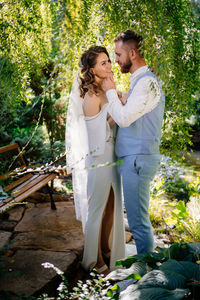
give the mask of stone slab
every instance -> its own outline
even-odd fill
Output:
[[[56,207],[59,208],[68,208],[70,206],[74,207],[74,205],[72,201],[61,201],[58,203],[56,203]],[[42,208],[46,208],[49,207],[49,203],[38,203],[37,202],[36,207]]]
[[[15,232],[20,232],[41,231],[62,231],[67,232],[71,229],[81,228],[81,222],[76,220],[75,214],[75,210],[74,205],[70,205],[65,202],[57,202],[56,204],[57,210],[51,210],[49,203],[41,203],[36,206],[26,210],[23,218],[18,224],[15,228]]]
[[[57,276],[56,272],[52,269],[48,269],[44,268],[41,264],[47,262],[52,264],[64,272],[74,265],[72,264],[76,263],[77,258],[75,254],[71,252],[59,252],[26,250],[20,250],[16,252],[14,256],[8,258],[3,262],[3,266],[6,270],[7,275],[4,279],[0,279],[0,290],[6,291],[19,296],[27,295],[28,296],[32,295],[39,291],[50,282]]]
[[[5,220],[6,221],[2,220],[0,223],[0,230],[10,231],[14,230],[15,226],[16,226],[17,222]]]
[[[36,192],[29,196],[29,199],[31,199],[35,201],[36,202],[48,202],[46,201],[50,202],[50,198],[49,194],[47,194],[39,192]],[[55,202],[65,201],[70,203],[73,199],[73,194],[53,194],[53,198]]]
[[[28,202],[27,202],[25,207],[27,208],[25,209],[30,209],[36,206],[35,205],[34,203],[30,203],[28,198]]]
[[[1,248],[6,244],[8,243],[10,238],[12,234],[11,232],[5,231],[1,231],[0,229],[0,248]]]
[[[9,210],[9,219],[7,220],[12,221],[16,221],[16,222],[20,221],[23,215],[25,208],[24,206],[17,206]]]
[[[82,228],[76,228],[74,229],[70,229],[66,231],[62,232],[54,231],[38,231],[18,233],[12,241],[10,249],[16,250],[17,249],[38,249],[52,251],[69,251],[69,250],[73,251],[82,252],[84,245],[84,237],[82,233]]]

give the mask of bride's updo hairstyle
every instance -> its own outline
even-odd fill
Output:
[[[98,95],[98,86],[95,84],[94,79],[94,74],[89,70],[94,67],[96,63],[98,55],[101,53],[105,53],[108,57],[110,59],[107,51],[105,47],[99,46],[94,46],[92,47],[91,47],[82,54],[80,61],[80,66],[81,70],[80,75],[81,83],[79,87],[80,89],[80,96],[84,98],[84,97],[87,92],[92,93],[94,93]]]

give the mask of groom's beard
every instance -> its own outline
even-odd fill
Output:
[[[129,60],[131,59],[127,59],[127,61],[122,65],[121,66],[121,72],[124,73],[129,73],[130,69],[132,65],[131,61]]]

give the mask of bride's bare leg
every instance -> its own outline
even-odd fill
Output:
[[[114,193],[112,188],[111,188],[108,200],[103,214],[101,227],[100,228],[99,237],[98,250],[98,254],[96,268],[101,268],[105,263],[103,256],[103,253],[109,253],[110,251],[109,243],[109,239],[112,229],[113,224],[114,206]],[[103,272],[105,275],[109,273],[111,271],[108,269],[104,272]]]
[[[102,226],[101,243],[101,247],[104,254],[105,252],[105,254],[110,252],[109,238],[112,231],[113,225],[114,207],[114,192],[112,188],[112,186],[110,192],[109,196],[104,212],[102,222]]]
[[[106,265],[102,254],[101,243],[102,230],[102,226],[101,224],[99,235],[98,250],[97,262],[95,268],[96,266],[97,271],[99,270],[97,269],[101,269],[104,266]],[[102,274],[106,275],[111,271],[108,268],[104,271],[100,273],[104,273]]]

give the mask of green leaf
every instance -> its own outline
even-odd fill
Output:
[[[183,288],[185,287],[186,277],[183,276],[183,275],[173,272],[169,270],[163,270],[165,271],[159,270],[152,270],[152,271],[146,274],[139,280],[138,285],[139,288],[158,287],[164,288],[172,290],[178,288]]]
[[[186,244],[188,245],[189,254],[190,253],[194,254],[197,258],[198,260],[200,256],[200,241],[198,244],[198,242],[196,243],[190,243]]]
[[[113,296],[113,291],[110,289],[109,289],[106,295],[107,295],[107,296],[112,298]]]
[[[117,261],[116,266],[118,266],[122,265],[124,267],[129,268],[133,263],[137,261],[137,262],[154,263],[163,261],[165,257],[163,253],[150,252],[148,253],[140,254],[129,257],[124,260]]]
[[[120,290],[119,286],[116,284],[111,288],[113,290],[111,291],[115,291],[119,292]]]
[[[122,266],[128,268],[135,262],[138,260],[133,256],[132,256],[130,257],[129,257],[124,260],[120,260],[116,262],[116,266]]]
[[[123,292],[121,294],[120,300],[168,300],[176,300],[181,299],[186,295],[189,293],[189,289],[179,289],[173,290],[173,291],[162,288],[154,288],[156,287],[150,288],[142,288],[144,289],[137,288],[136,290],[134,285],[133,285],[131,286],[130,286]]]
[[[126,279],[135,279],[140,280],[142,277],[138,274],[133,274],[129,275]]]
[[[58,99],[61,97],[61,94],[58,92],[55,93],[55,98]]]
[[[182,267],[183,265],[184,271],[183,275],[188,279],[192,279],[198,281],[200,281],[200,265],[197,264],[192,262],[186,261],[181,261],[179,262]]]
[[[173,243],[170,247],[166,249],[166,248],[157,247],[156,249],[159,253],[163,253],[164,257],[168,259],[168,258],[180,260],[186,259],[187,256],[191,253],[192,253],[190,249],[189,248],[187,243],[182,242],[180,244],[176,243]]]
[[[160,262],[164,260],[164,255],[163,253],[149,252],[148,253],[140,254],[134,256],[134,257],[137,261],[141,261],[147,263],[153,263]]]
[[[122,165],[123,164],[123,160],[117,160],[116,165]]]
[[[109,275],[109,279],[115,281],[123,280],[127,279],[128,276],[132,276],[132,275],[137,277],[138,280],[139,278],[139,276],[143,276],[147,272],[146,265],[144,262],[135,262],[128,268],[118,268],[110,273]]]
[[[200,265],[197,264],[189,261],[177,261],[173,259],[169,259],[169,260],[163,263],[159,268],[161,270],[165,272],[166,270],[174,272],[182,275],[188,279],[193,279],[199,281],[200,279]]]
[[[184,273],[184,269],[180,263],[181,262],[179,262],[174,259],[168,259],[167,261],[162,264],[159,268],[159,269],[163,271],[168,270],[173,272],[178,273],[183,275]]]

